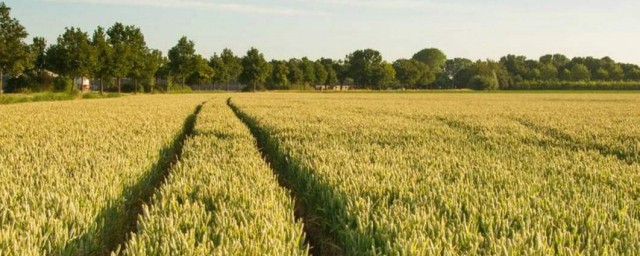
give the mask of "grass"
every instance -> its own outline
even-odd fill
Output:
[[[77,93],[57,92],[42,92],[40,93],[27,93],[5,94],[0,98],[0,104],[12,104],[30,102],[53,101],[60,101],[82,99],[91,99],[110,98],[119,97],[123,94],[111,93],[106,93],[103,95],[97,92],[92,92],[81,94]]]

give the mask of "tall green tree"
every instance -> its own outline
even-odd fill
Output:
[[[289,69],[286,61],[282,61],[274,60],[270,63],[272,68],[271,73],[268,80],[268,89],[276,89],[280,90],[289,89],[289,81],[287,76],[289,73]]]
[[[324,66],[324,68],[327,73],[327,77],[325,81],[324,85],[334,85],[338,83],[338,75],[336,70],[335,69],[337,63],[331,59],[326,58],[322,58],[318,61]]]
[[[87,33],[78,28],[71,27],[66,29],[64,34],[58,37],[57,44],[51,47],[48,52],[47,55],[51,57],[51,61],[54,71],[72,80],[76,78],[81,78],[90,77],[94,68],[96,61],[96,54]],[[71,91],[75,90],[77,86],[72,86]]]
[[[178,41],[177,45],[170,49],[168,53],[169,61],[169,66],[173,73],[177,75],[181,78],[181,85],[183,89],[187,78],[196,71],[196,61],[195,46],[194,42],[184,36]]]
[[[549,54],[542,56],[541,56],[538,61],[544,64],[552,64],[557,70],[561,70],[567,67],[567,66],[570,62],[570,61],[565,55],[559,54]]]
[[[378,51],[371,49],[366,49],[362,50],[358,50],[346,56],[346,64],[348,71],[348,77],[352,78],[357,85],[367,88],[374,86],[374,71],[379,70],[382,66],[383,61],[382,56]]]
[[[320,61],[316,61],[314,64],[315,75],[316,79],[316,84],[325,85],[327,84],[327,80],[329,75],[326,68],[325,67]]]
[[[117,22],[111,27],[107,31],[108,38],[108,42],[111,46],[112,49],[112,53],[109,59],[108,65],[110,70],[115,77],[117,81],[117,89],[118,93],[121,93],[121,88],[122,86],[121,81],[127,74],[131,68],[132,64],[129,57],[130,53],[129,49],[127,45],[126,38],[125,26],[121,23]]]
[[[469,67],[473,64],[473,61],[463,58],[455,58],[446,61],[444,71],[447,76],[451,79],[451,88],[457,88],[456,80],[455,78],[461,70],[463,70]]]
[[[591,73],[586,65],[580,64],[575,64],[571,69],[571,76],[572,80],[577,81],[589,81],[591,78]]]
[[[289,71],[287,77],[290,83],[294,85],[299,85],[303,83],[304,77],[303,71],[301,68],[301,60],[293,58],[287,62],[288,69]]]
[[[411,89],[416,87],[421,79],[422,79],[424,74],[425,68],[423,63],[412,59],[411,60],[405,59],[399,59],[393,63],[396,73],[396,77],[400,86]]]
[[[347,79],[353,79],[351,78],[350,77],[350,70],[349,66],[348,61],[344,60],[338,60],[333,63],[333,70],[335,70],[338,82],[340,85],[344,85],[347,81]]]
[[[374,68],[372,74],[371,83],[374,89],[382,90],[391,87],[395,86],[397,83],[396,76],[396,72],[392,64],[386,63],[388,62],[383,62],[382,64]]]
[[[311,85],[315,84],[317,78],[316,76],[315,67],[315,63],[307,58],[308,57],[303,57],[301,60],[301,69],[303,73],[303,78],[302,82],[306,85]]]
[[[200,55],[196,55],[194,65],[194,70],[189,76],[187,80],[187,84],[191,85],[195,85],[206,84],[210,82],[215,75],[215,71],[209,64],[207,60]]]
[[[265,59],[262,53],[261,53],[255,48],[251,48],[247,53],[242,59],[242,64],[243,70],[240,76],[240,81],[245,84],[249,86],[254,92],[258,89],[263,89],[264,84],[270,72],[270,66]]]
[[[0,2],[0,97],[2,97],[4,90],[4,73],[8,72],[14,75],[18,74],[24,70],[28,66],[29,56],[29,48],[23,41],[28,35],[25,28],[20,24],[18,20],[10,16],[10,8],[5,5],[4,2]]]
[[[215,54],[211,57],[210,57],[208,61],[208,65],[212,68],[214,75],[211,80],[212,84],[215,86],[218,84],[222,84],[229,80],[230,80],[227,70],[222,58],[216,53],[213,53]]]
[[[140,88],[139,84],[142,79],[148,78],[145,72],[148,67],[148,63],[150,50],[147,46],[144,36],[142,32],[139,28],[132,26],[127,26],[125,29],[126,40],[127,44],[129,60],[131,64],[129,71],[127,75],[134,80],[134,94],[138,92]]]
[[[500,63],[505,66],[512,78],[516,83],[521,82],[529,75],[529,70],[526,63],[527,59],[526,56],[518,56],[510,54],[500,59]]]
[[[447,58],[445,54],[441,50],[434,48],[428,48],[420,51],[413,55],[412,59],[419,61],[429,66],[430,69],[436,74],[440,72],[444,69]]]
[[[555,80],[558,78],[558,70],[556,66],[552,63],[542,63],[541,61],[540,72],[540,79],[544,81],[548,81]]]
[[[94,32],[92,38],[92,45],[96,54],[96,65],[94,65],[93,73],[93,77],[99,80],[100,92],[102,94],[104,94],[104,80],[110,78],[114,75],[113,69],[110,63],[112,63],[113,49],[107,41],[107,37],[104,28],[99,26]]]
[[[41,71],[45,68],[46,62],[46,58],[45,60],[46,54],[47,43],[44,37],[34,37],[33,42],[30,46],[30,50],[32,55],[33,61],[33,69],[34,67],[37,71]]]
[[[229,85],[238,81],[240,73],[242,72],[242,68],[241,59],[234,54],[230,49],[225,48],[219,56],[216,54],[210,58],[209,62],[209,66],[213,68],[215,74],[213,78],[213,84],[222,84],[226,85],[226,90],[229,90]]]
[[[227,87],[227,92],[229,89],[229,84],[239,82],[239,77],[242,72],[243,68],[240,58],[233,53],[230,49],[225,48],[222,52],[220,57],[221,57],[225,67],[225,71],[228,79],[224,82]]]
[[[157,79],[159,75],[159,71],[165,63],[163,55],[160,50],[153,49],[148,52],[145,57],[145,64],[142,73],[142,77],[146,78],[149,82],[149,89],[152,94],[157,84]]]
[[[472,71],[473,75],[468,83],[471,88],[477,90],[497,90],[500,86],[497,74],[495,65],[488,61],[478,61],[470,67]]]

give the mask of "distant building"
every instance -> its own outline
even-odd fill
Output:
[[[316,85],[315,88],[317,90],[323,91],[327,90],[340,91],[348,91],[350,88],[350,86],[346,85]]]
[[[335,85],[334,87],[333,85],[333,90],[336,91],[346,91],[350,90],[350,86],[348,85]]]
[[[74,83],[78,88],[81,92],[86,92],[91,91],[92,87],[91,86],[91,80],[85,77],[81,77],[83,78],[78,78],[74,79]]]
[[[54,78],[60,77],[59,76],[59,75],[51,71],[45,69],[41,72],[44,74],[49,77]]]

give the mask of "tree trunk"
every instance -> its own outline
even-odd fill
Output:
[[[75,77],[70,79],[72,80],[72,87],[69,89],[71,89],[71,93],[75,92],[74,91],[74,88],[78,86],[75,82]]]
[[[138,94],[137,93],[138,86],[137,81],[137,79],[134,79],[134,95]]]
[[[0,97],[2,97],[4,92],[3,91],[4,84],[2,83],[4,82],[3,79],[4,79],[3,72],[4,71],[0,70]]]
[[[103,95],[104,95],[104,91],[103,80],[102,78],[99,79],[100,87],[100,94]]]
[[[150,86],[150,91],[152,95],[154,92],[154,87],[157,86],[158,82],[158,78],[156,77],[154,77],[154,82],[152,86]]]
[[[253,92],[256,92],[256,83],[253,83]]]
[[[122,93],[121,92],[121,78],[117,78],[117,80],[118,94]]]
[[[182,82],[181,87],[184,91],[185,81],[186,80],[185,76],[182,76]]]
[[[229,91],[229,84],[227,81],[226,87],[226,91]]]

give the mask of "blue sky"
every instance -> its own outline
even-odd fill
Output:
[[[450,57],[463,57],[473,59],[495,59],[510,53],[536,58],[543,54],[559,52],[570,56],[609,56],[618,61],[640,64],[640,1],[634,0],[487,0],[483,1],[461,0],[277,0],[241,0],[237,1],[219,0],[4,0],[6,4],[13,8],[12,15],[20,20],[32,36],[43,36],[51,43],[69,25],[92,31],[99,25],[107,28],[117,21],[141,27],[150,47],[166,51],[184,34],[195,42],[199,53],[207,57],[227,47],[242,56],[250,46],[258,47],[268,59],[284,59],[307,56],[313,59],[321,57],[341,58],[356,49],[371,48],[380,50],[386,60],[392,61],[398,58],[408,58],[420,49],[430,47],[440,48]]]

